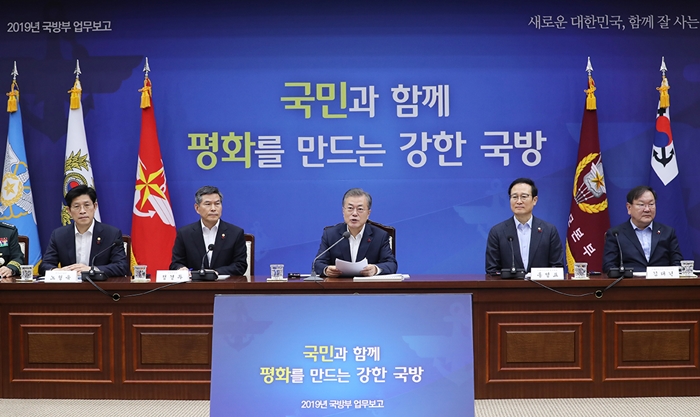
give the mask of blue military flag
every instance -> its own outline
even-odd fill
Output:
[[[29,263],[36,267],[41,260],[41,250],[31,188],[25,148],[19,99],[19,91],[16,81],[13,80],[8,102],[9,121],[7,142],[0,198],[1,202],[0,209],[0,220],[13,225],[18,228],[18,234],[29,236]]]

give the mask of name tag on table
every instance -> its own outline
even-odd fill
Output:
[[[45,283],[82,283],[80,272],[76,271],[69,271],[53,270],[46,272],[44,280]]]
[[[531,268],[530,280],[561,280],[565,279],[564,268]]]
[[[662,267],[656,266],[651,266],[646,268],[646,279],[659,279],[680,278],[680,268],[677,266],[666,266]]]
[[[186,270],[158,270],[156,273],[156,283],[168,283],[179,282],[190,281],[190,271]]]

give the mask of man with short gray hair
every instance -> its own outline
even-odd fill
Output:
[[[363,276],[372,276],[380,274],[394,274],[397,270],[397,263],[390,246],[388,233],[377,227],[367,223],[371,212],[372,200],[370,194],[359,188],[354,188],[347,191],[343,197],[342,208],[344,222],[324,229],[322,239],[314,266],[315,272],[323,276],[334,277],[342,276],[342,272],[335,265],[337,259],[352,262],[357,262],[367,258],[368,265],[361,272]],[[321,254],[337,242],[327,253]],[[348,233],[348,237],[343,239],[344,233]]]
[[[243,276],[247,269],[247,252],[243,229],[230,223],[221,220],[223,196],[217,187],[211,186],[202,186],[195,194],[194,210],[200,215],[200,220],[196,222],[183,227],[178,230],[172,252],[172,258],[170,269],[201,269],[203,264],[205,269],[213,269],[219,275]]]

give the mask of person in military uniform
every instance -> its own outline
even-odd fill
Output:
[[[0,222],[0,278],[3,278],[13,276],[18,276],[20,273],[20,267],[24,260],[24,256],[21,250],[18,239],[18,231],[15,226],[4,222]]]

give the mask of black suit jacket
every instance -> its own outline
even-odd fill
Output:
[[[490,274],[499,273],[502,268],[511,268],[512,258],[511,245],[507,237],[513,237],[512,245],[515,259],[516,268],[524,268],[520,251],[520,247],[514,217],[510,218],[492,227],[488,235],[485,259],[486,272]],[[557,230],[555,226],[533,216],[529,252],[528,272],[533,267],[563,267],[563,253],[562,244]]]
[[[75,231],[74,223],[56,229],[52,232],[50,240],[40,265],[40,274],[44,275],[46,271],[61,266],[67,266],[76,263]],[[126,257],[123,243],[114,246],[109,250],[98,255],[94,261],[94,266],[109,276],[123,276],[130,275],[129,268],[129,262]],[[116,241],[122,242],[122,233],[118,228],[99,222],[95,220],[90,255],[90,262],[100,252]]]
[[[611,268],[620,266],[620,248],[623,254],[624,268],[633,267],[635,271],[640,272],[645,271],[647,266],[678,266],[683,258],[675,232],[674,228],[657,222],[653,222],[650,255],[648,263],[640,242],[629,220],[606,232],[603,259],[603,271],[607,273]],[[613,233],[617,229],[620,246],[618,249],[617,241]]]
[[[221,275],[243,276],[247,268],[247,252],[243,228],[220,220],[219,225],[212,252],[211,263],[204,256],[207,250],[204,243],[201,220],[178,229],[173,249],[170,269],[173,270],[185,267],[197,270],[201,269],[203,257],[205,269],[214,269]]]
[[[397,262],[392,252],[389,242],[389,235],[385,231],[366,222],[362,240],[359,247],[356,260],[360,261],[366,257],[369,264],[373,264],[381,269],[381,274],[394,274],[397,270]],[[329,265],[335,265],[336,259],[351,261],[350,246],[348,239],[344,239],[314,262],[314,268],[317,274],[322,275],[325,268]],[[320,254],[342,237],[343,233],[347,231],[347,225],[344,223],[340,223],[334,226],[329,226],[324,229],[320,246],[316,256]]]

